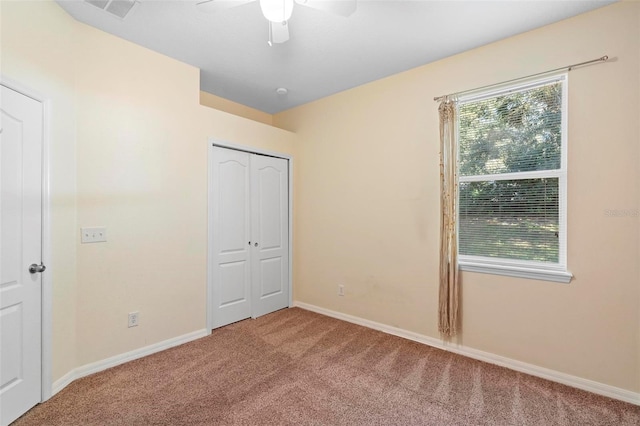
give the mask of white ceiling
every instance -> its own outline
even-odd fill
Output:
[[[275,113],[375,80],[591,10],[612,3],[616,0],[494,1],[473,0],[463,1],[383,1],[359,0],[356,12],[347,18],[296,5],[289,23],[290,41],[270,48],[267,43],[268,27],[257,1],[216,13],[203,13],[196,5],[197,0],[142,0],[124,20],[80,0],[57,0],[59,4],[75,19],[112,34],[197,67],[201,70],[201,89],[214,94],[268,113]],[[279,86],[289,89],[286,96],[277,95],[275,91]]]

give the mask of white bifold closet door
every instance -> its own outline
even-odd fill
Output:
[[[250,317],[254,318],[287,307],[289,302],[289,273],[288,160],[214,146],[212,158],[212,191],[211,208],[213,232],[212,249],[212,301],[213,329]]]

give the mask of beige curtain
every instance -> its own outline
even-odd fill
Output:
[[[441,190],[441,218],[440,241],[440,269],[439,304],[439,331],[446,336],[453,336],[458,330],[459,295],[456,222],[458,218],[456,209],[458,194],[457,171],[457,149],[455,137],[456,133],[455,125],[456,121],[456,105],[454,99],[447,97],[439,105],[440,125],[440,168]]]

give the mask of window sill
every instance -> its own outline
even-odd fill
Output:
[[[461,271],[475,272],[488,274],[508,276],[513,277],[530,279],[563,283],[569,283],[573,276],[570,272],[566,271],[531,268],[509,265],[502,265],[481,263],[459,260],[459,267]]]

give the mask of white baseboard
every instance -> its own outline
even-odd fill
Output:
[[[358,317],[334,311],[295,300],[293,306],[356,324],[437,348],[510,369],[597,394],[637,405],[640,405],[640,394],[616,387],[545,368],[464,346],[434,338]]]
[[[53,383],[52,392],[52,396],[56,394],[68,385],[75,380],[106,369],[140,358],[204,337],[208,334],[206,329],[202,329],[141,348],[82,366],[72,370]]]

